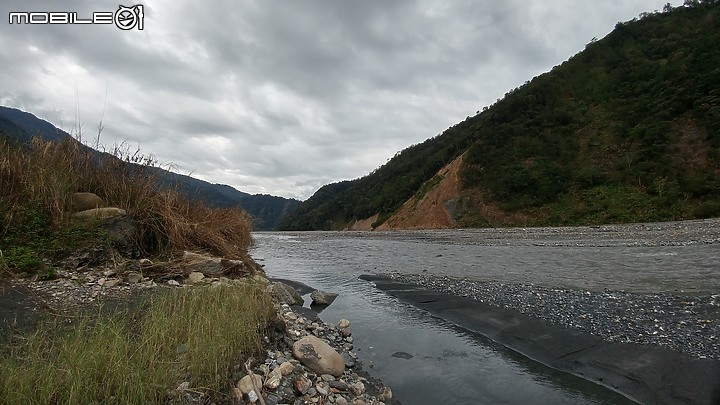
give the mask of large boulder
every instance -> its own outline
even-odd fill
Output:
[[[312,304],[316,305],[321,305],[326,306],[332,304],[339,294],[335,293],[332,293],[319,290],[316,290],[311,293]]]
[[[102,207],[105,205],[102,199],[93,193],[87,192],[78,192],[73,194],[72,206],[73,212],[79,212]]]
[[[182,258],[183,266],[190,272],[199,272],[208,275],[218,275],[222,273],[222,269],[221,258],[185,251]]]
[[[319,375],[328,374],[337,377],[341,376],[345,368],[345,364],[341,355],[327,343],[320,339],[314,336],[307,336],[294,343],[292,348],[293,356],[303,364]]]
[[[242,260],[233,260],[185,251],[181,260],[182,267],[190,272],[197,272],[202,273],[206,276],[217,277],[221,275],[225,275],[229,277],[247,277],[255,275],[255,269],[247,265]]]
[[[135,258],[140,256],[141,247],[138,244],[139,232],[138,223],[128,216],[123,216],[104,221],[101,226],[107,233],[107,235],[112,244],[123,256]]]
[[[281,304],[296,305],[304,305],[304,300],[297,290],[291,286],[281,282],[276,282],[271,283],[268,288],[271,295],[275,300]]]
[[[73,214],[73,217],[81,219],[91,219],[108,220],[127,216],[127,212],[121,208],[113,207],[106,207],[102,208],[96,208],[80,211]]]

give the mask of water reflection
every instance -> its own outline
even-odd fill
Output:
[[[379,271],[406,271],[413,266],[431,267],[438,254],[453,254],[449,247],[439,252],[435,247],[414,243],[415,249],[397,250],[397,241],[372,241],[349,238],[323,238],[267,234],[256,236],[257,245],[252,253],[254,257],[263,259],[269,276],[293,279],[317,288],[340,293],[334,303],[322,312],[323,320],[334,323],[343,318],[351,319],[355,347],[365,369],[391,387],[396,397],[406,404],[513,404],[522,403],[545,404],[619,404],[632,402],[610,391],[581,379],[544,367],[481,336],[463,329],[406,304],[372,287],[370,283],[357,279],[358,274]],[[478,262],[471,257],[462,259],[475,267]],[[388,256],[388,251],[395,253],[391,260]]]

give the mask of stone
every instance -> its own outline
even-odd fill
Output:
[[[342,374],[345,368],[345,363],[341,355],[327,343],[317,337],[311,336],[306,336],[295,342],[292,349],[293,356],[310,369],[319,374],[329,374],[338,377]]]
[[[128,272],[125,276],[126,281],[129,283],[134,284],[138,283],[143,280],[142,279],[142,275],[140,273],[134,272]]]
[[[329,381],[328,383],[330,387],[340,391],[347,391],[349,387],[348,387],[347,383],[346,383],[342,381],[336,380],[334,381]]]
[[[105,220],[127,216],[127,212],[121,208],[113,207],[106,207],[104,208],[95,208],[74,213],[73,217],[80,219],[96,219]]]
[[[103,246],[97,245],[92,241],[87,241],[91,243],[91,245],[87,247],[79,249],[66,258],[62,260],[62,266],[71,269],[78,269],[82,267],[92,267],[108,265],[112,262],[115,253],[113,249],[108,246]]]
[[[171,286],[177,287],[181,285],[180,283],[175,280],[170,279],[170,280],[167,281],[167,284]]]
[[[348,353],[344,352],[343,351],[342,356],[343,360],[346,367],[348,368],[352,368],[355,366],[355,362],[354,360]]]
[[[243,261],[237,260],[221,259],[220,261],[222,274],[223,274],[229,277],[249,277],[254,275],[255,271],[251,266],[247,266]]]
[[[365,388],[364,384],[360,381],[356,381],[355,383],[349,384],[349,390],[355,397],[360,396],[365,393]]]
[[[338,323],[338,325],[337,325],[339,328],[344,329],[348,328],[350,325],[350,321],[346,319],[341,319]]]
[[[316,290],[311,293],[311,297],[313,304],[318,305],[330,305],[337,298],[338,294],[334,293],[327,292],[319,290]]]
[[[253,390],[247,393],[248,401],[249,403],[253,404],[257,402],[259,398],[258,397],[257,393]]]
[[[263,385],[262,381],[262,377],[254,373],[253,376],[247,375],[242,378],[237,382],[236,387],[244,394],[249,394],[250,392],[254,392],[253,379],[255,380],[255,384],[259,389]]]
[[[199,272],[205,274],[220,274],[222,271],[221,259],[217,257],[208,256],[187,251],[184,251],[182,259],[184,266],[192,272]]]
[[[292,363],[286,361],[282,363],[281,363],[276,370],[277,370],[284,376],[291,374],[295,369],[295,368],[292,364]]]
[[[128,216],[121,216],[104,221],[101,227],[105,230],[109,242],[124,256],[132,258],[137,258],[140,254],[138,245],[138,241],[140,233],[139,228],[139,223]]]
[[[380,401],[387,402],[391,401],[393,397],[392,390],[388,387],[383,387],[379,392],[377,396],[377,397]]]
[[[302,375],[296,377],[293,383],[294,388],[301,394],[303,395],[307,394],[308,390],[312,387],[312,384],[310,380],[306,377]]]
[[[73,212],[79,212],[93,209],[101,207],[105,205],[103,200],[94,193],[86,192],[77,192],[73,194],[72,202],[72,206]]]
[[[282,380],[282,373],[279,371],[275,370],[271,372],[270,372],[264,384],[265,388],[272,390],[276,389],[280,384]]]
[[[202,282],[205,277],[204,273],[198,272],[191,272],[187,278],[187,282],[190,284],[196,284]]]
[[[330,389],[329,385],[325,382],[321,382],[316,384],[315,388],[317,392],[321,395],[325,396],[329,395],[330,391]]]
[[[143,258],[139,260],[138,264],[142,267],[148,267],[153,265],[153,264],[152,260],[145,258]]]
[[[347,405],[349,404],[347,400],[347,399],[343,398],[345,397],[340,396],[336,398],[335,403],[337,405]]]
[[[303,305],[304,301],[302,297],[296,289],[288,285],[281,282],[272,282],[269,287],[269,291],[271,295],[275,300],[281,304],[296,305]]]
[[[122,280],[115,278],[111,279],[106,280],[103,286],[109,288],[114,287],[121,283],[122,281]]]

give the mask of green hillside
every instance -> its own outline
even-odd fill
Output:
[[[283,229],[338,229],[352,221],[380,214],[376,225],[388,218],[442,167],[467,151],[461,173],[462,190],[456,218],[461,226],[515,225],[511,223],[494,223],[472,208],[479,195],[502,211],[524,219],[523,225],[550,225],[686,219],[720,216],[720,48],[720,4],[716,1],[687,1],[683,7],[643,15],[640,19],[617,24],[613,32],[601,40],[591,42],[586,49],[550,71],[509,92],[500,101],[433,138],[404,150],[368,176],[337,186],[325,186],[280,224]]]

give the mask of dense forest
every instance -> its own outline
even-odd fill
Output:
[[[461,226],[520,225],[511,223],[494,223],[473,210],[473,196],[480,195],[506,213],[521,213],[526,225],[594,224],[601,223],[684,219],[720,216],[720,48],[720,2],[713,0],[688,0],[680,7],[665,6],[662,12],[645,13],[632,21],[618,23],[613,31],[601,40],[593,40],[585,49],[562,64],[508,92],[501,100],[423,143],[406,148],[387,163],[363,178],[324,186],[279,225],[281,229],[339,229],[356,220],[379,214],[378,226],[432,179],[436,172],[465,152],[461,173],[463,209],[455,213]]]

